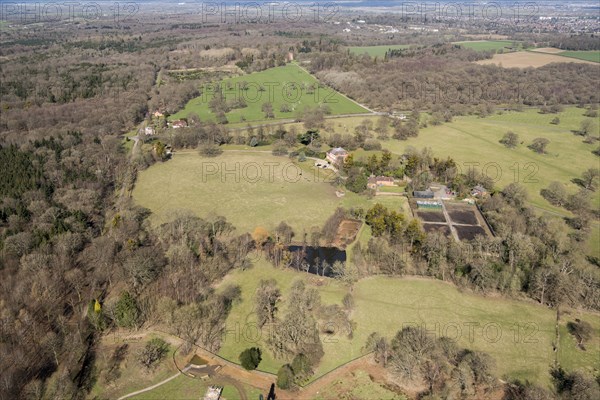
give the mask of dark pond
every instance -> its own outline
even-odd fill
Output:
[[[332,277],[333,275],[332,267],[335,261],[339,261],[345,264],[346,258],[346,251],[333,247],[316,247],[308,246],[304,247],[295,245],[292,245],[287,248],[292,254],[293,261],[291,267],[298,270],[306,271],[306,266],[308,266],[308,272],[320,276]],[[302,253],[304,249],[304,255]]]

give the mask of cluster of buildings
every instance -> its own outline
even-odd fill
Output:
[[[188,126],[188,125],[187,121],[183,119],[178,119],[180,120],[167,121],[167,126],[168,126],[174,129],[183,128]],[[158,110],[157,110],[152,113],[152,117],[157,119],[164,118],[165,118],[165,114],[162,112]],[[150,134],[148,130],[146,133],[148,135],[154,135],[154,132]]]

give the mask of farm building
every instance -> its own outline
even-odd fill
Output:
[[[393,186],[395,182],[393,178],[392,177],[378,176],[376,177],[372,175],[372,176],[368,178],[367,188],[372,189],[377,189],[378,187],[385,186]]]
[[[434,194],[433,191],[429,190],[421,191],[413,191],[413,197],[417,198],[432,199],[434,198]]]
[[[343,163],[348,156],[349,154],[346,150],[340,147],[336,148],[334,148],[328,151],[326,155],[326,159],[332,163],[336,164],[340,164]]]

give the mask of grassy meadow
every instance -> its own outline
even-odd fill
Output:
[[[553,311],[535,304],[499,298],[488,298],[461,292],[452,285],[435,280],[412,278],[371,277],[362,280],[354,285],[353,295],[356,305],[350,317],[356,324],[352,340],[345,336],[322,337],[325,355],[316,370],[315,378],[324,374],[337,366],[363,354],[362,348],[369,334],[375,331],[390,337],[407,324],[423,326],[437,336],[443,335],[455,338],[460,345],[468,348],[487,352],[496,360],[498,376],[525,379],[544,384],[549,384],[548,370],[554,360],[553,343],[555,315]],[[271,278],[276,280],[282,292],[284,301],[279,313],[285,312],[285,297],[295,279],[306,279],[310,285],[320,278],[290,270],[275,269],[263,261],[259,261],[254,268],[243,272],[237,271],[227,276],[221,285],[236,284],[242,287],[242,301],[234,306],[227,320],[227,336],[220,351],[221,356],[233,360],[246,348],[257,345],[266,350],[265,340],[269,333],[266,327],[259,337],[244,328],[255,321],[253,311],[254,303],[253,296],[260,280]],[[568,369],[599,368],[600,346],[600,322],[595,314],[576,314],[595,326],[594,338],[588,342],[588,347],[585,352],[577,348],[574,339],[561,328],[561,345],[564,350],[559,354],[561,365]],[[321,296],[322,304],[340,304],[348,288],[333,280],[324,277],[319,285],[315,285]],[[274,359],[269,351],[263,351],[263,360],[259,366],[262,371],[275,372],[286,361]]]
[[[496,177],[496,187],[501,188],[513,182],[519,182],[527,188],[530,196],[530,201],[535,207],[565,215],[569,215],[565,210],[551,205],[540,195],[540,191],[553,181],[558,181],[566,185],[569,191],[574,192],[579,188],[570,180],[579,177],[584,170],[591,167],[598,168],[598,157],[591,153],[598,144],[584,144],[581,136],[574,135],[572,131],[579,129],[585,110],[571,107],[558,114],[540,114],[537,109],[531,109],[521,112],[507,112],[484,118],[472,116],[455,118],[453,122],[437,126],[430,126],[420,131],[419,136],[403,142],[392,140],[385,142],[384,146],[393,152],[402,154],[408,145],[418,148],[431,147],[436,156],[450,156],[456,160],[465,172],[473,162],[479,170],[488,167],[487,176]],[[509,149],[498,142],[507,131],[512,131],[518,135],[521,142],[515,149]],[[544,137],[550,140],[546,154],[537,154],[527,147],[537,137]],[[549,124],[556,117],[560,118],[560,125]],[[597,197],[595,204],[600,204]]]
[[[321,105],[329,105],[332,115],[363,113],[368,111],[332,89],[323,85],[319,85],[318,80],[293,62],[284,66],[273,68],[263,71],[226,79],[220,82],[225,98],[229,102],[242,98],[246,101],[247,107],[229,111],[226,115],[229,123],[241,123],[261,121],[267,120],[261,106],[268,101],[273,104],[275,119],[294,119],[299,111],[303,110],[307,107],[315,107]],[[215,121],[215,116],[209,107],[209,103],[213,96],[212,91],[213,85],[207,85],[208,90],[200,96],[189,101],[183,109],[169,117],[170,120],[187,117],[190,112],[197,113],[202,121]],[[282,112],[280,107],[285,104],[290,108],[291,112]],[[248,84],[248,90],[244,91],[239,88],[243,81]],[[312,90],[308,88],[314,85],[318,86]],[[264,91],[258,89],[262,86]]]
[[[264,153],[256,152],[252,153],[229,151],[216,158],[203,158],[194,151],[176,153],[172,160],[152,167],[140,174],[133,195],[139,204],[153,211],[153,222],[165,222],[178,212],[187,211],[202,217],[213,215],[223,215],[242,232],[252,232],[257,225],[273,230],[281,221],[286,221],[299,233],[304,230],[309,231],[312,226],[320,226],[335,210],[339,203],[333,186],[325,182],[327,171],[311,168],[314,162],[309,160],[304,163],[293,163],[286,157],[275,157],[268,152]]]
[[[561,56],[573,58],[600,63],[600,51],[565,51],[557,54]]]
[[[171,161],[155,165],[139,174],[133,195],[137,203],[152,210],[151,222],[159,224],[170,220],[180,212],[190,212],[202,217],[213,215],[223,215],[242,232],[252,232],[255,227],[262,226],[269,230],[275,228],[282,220],[290,224],[298,235],[315,227],[321,228],[326,219],[331,216],[337,207],[369,207],[378,202],[400,210],[407,210],[406,199],[398,197],[369,199],[350,192],[340,199],[335,195],[335,187],[329,183],[332,171],[314,168],[314,161],[310,160],[301,163],[293,162],[286,157],[274,157],[269,152],[251,151],[227,151],[216,158],[202,158],[194,151],[176,153]]]

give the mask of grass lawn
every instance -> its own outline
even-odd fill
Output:
[[[488,41],[473,41],[453,42],[453,44],[458,44],[466,48],[472,49],[478,51],[495,51],[509,47],[521,48],[521,43],[508,40]]]
[[[153,211],[153,222],[165,222],[178,211],[185,210],[190,211],[201,217],[206,217],[212,214],[225,216],[241,232],[252,232],[256,226],[262,226],[269,230],[275,228],[281,221],[285,221],[293,227],[298,235],[314,226],[320,226],[335,210],[340,203],[333,186],[325,182],[327,171],[312,168],[313,161],[309,160],[301,164],[291,162],[287,157],[276,157],[267,153],[226,152],[217,158],[204,158],[193,151],[176,153],[172,160],[152,167],[140,174],[133,195],[139,204]]]
[[[439,281],[424,279],[407,279],[383,277],[371,277],[360,281],[355,285],[353,293],[356,304],[351,318],[356,324],[353,338],[341,337],[322,338],[325,355],[316,371],[315,377],[320,376],[337,366],[361,355],[363,346],[368,335],[375,331],[390,337],[404,326],[417,324],[423,326],[437,336],[444,335],[455,338],[461,346],[487,352],[497,361],[497,376],[526,379],[549,385],[548,370],[554,359],[553,347],[555,312],[535,304],[497,298],[487,298],[461,292],[453,286]],[[286,361],[273,359],[264,342],[269,333],[265,330],[258,338],[245,329],[246,324],[254,322],[253,307],[253,296],[259,281],[270,277],[277,281],[284,297],[281,313],[285,310],[285,298],[294,280],[300,278],[309,279],[314,276],[289,270],[276,270],[264,261],[259,261],[254,268],[243,272],[237,271],[227,276],[223,282],[237,284],[242,287],[242,302],[235,305],[227,321],[228,335],[224,341],[219,355],[235,361],[242,350],[258,344],[263,350],[263,360],[258,369],[274,372]],[[600,355],[599,326],[595,323],[594,339],[590,340],[587,351],[588,357],[579,357],[576,350],[560,355],[564,360],[564,366],[570,368],[597,368]],[[317,286],[324,304],[340,303],[348,289],[335,281],[325,278],[325,284]],[[583,318],[590,320],[598,317],[584,314]]]
[[[378,191],[385,193],[405,193],[406,186],[380,186],[378,189]]]
[[[598,353],[598,347],[600,344],[598,336],[594,336],[589,342],[584,342],[585,350],[580,349],[574,336],[570,334],[566,323],[573,322],[578,318],[590,323],[597,333],[600,328],[600,318],[596,315],[584,314],[577,312],[562,313],[560,327],[559,360],[563,367],[569,370],[573,370],[580,369],[593,374],[600,368],[600,356]]]
[[[575,192],[579,188],[570,180],[580,176],[583,171],[591,167],[598,168],[598,157],[590,152],[598,146],[583,143],[581,136],[576,136],[570,131],[578,129],[585,110],[571,107],[558,114],[540,114],[535,108],[520,112],[507,112],[480,119],[474,116],[456,117],[453,122],[437,126],[430,126],[421,130],[418,137],[403,141],[390,140],[383,143],[383,147],[402,155],[408,146],[418,148],[431,147],[435,155],[439,157],[449,156],[456,160],[465,173],[472,164],[480,171],[487,166],[487,175],[496,179],[496,187],[501,188],[512,182],[518,181],[528,189],[531,203],[537,207],[563,215],[569,215],[564,209],[552,206],[540,196],[540,190],[553,181],[558,181],[566,185],[570,192]],[[514,149],[509,149],[498,142],[508,130],[515,132],[523,143]],[[547,154],[539,155],[527,147],[536,137],[544,137],[550,140],[547,150]],[[560,125],[553,125],[549,122],[557,116],[561,119]],[[600,204],[596,195],[594,204]]]
[[[220,82],[222,89],[227,101],[244,98],[247,104],[245,108],[231,110],[226,115],[228,120],[231,124],[261,121],[266,121],[262,107],[263,103],[269,102],[273,104],[275,119],[294,119],[299,111],[307,107],[315,107],[319,105],[329,105],[332,115],[364,113],[368,111],[332,89],[319,84],[318,80],[294,63],[278,67],[259,72],[227,79]],[[204,94],[189,101],[183,109],[168,118],[171,120],[185,117],[191,112],[197,113],[202,121],[213,121],[215,116],[209,108],[209,103],[212,98],[212,90],[207,90]],[[246,92],[239,89],[241,82],[247,82],[249,88]],[[281,112],[279,108],[286,103],[292,111],[288,112]],[[312,94],[308,87],[312,85],[318,86]],[[257,90],[261,85],[266,91]]]
[[[600,51],[564,51],[557,54],[561,56],[573,58],[600,63]]]
[[[369,46],[347,47],[351,54],[352,53],[358,55],[368,54],[369,56],[383,58],[386,52],[390,50],[405,49],[410,47],[410,45],[381,45],[377,46]]]
[[[312,160],[301,163],[291,161],[286,157],[276,157],[267,152],[227,151],[217,158],[202,158],[194,151],[176,153],[172,160],[157,164],[139,174],[133,195],[137,203],[152,210],[152,222],[158,224],[170,220],[179,212],[191,212],[201,217],[223,215],[241,232],[252,232],[256,226],[262,226],[269,230],[274,229],[282,220],[291,225],[299,238],[303,231],[309,232],[312,227],[321,228],[326,219],[331,216],[337,207],[358,207],[369,208],[377,202],[399,209],[407,210],[405,198],[372,199],[349,192],[340,199],[335,194],[336,188],[329,183],[332,171],[315,168]]]
[[[130,398],[138,400],[165,400],[163,399],[176,400],[201,399],[204,395],[208,386],[213,385],[223,386],[222,398],[231,400],[240,398],[238,390],[231,384],[227,380],[221,381],[217,378],[210,380],[202,380],[180,375],[180,376],[152,390]],[[237,384],[241,386],[245,391],[248,399],[257,400],[260,394],[266,395],[267,391],[263,391],[248,385],[244,385],[238,382]]]

